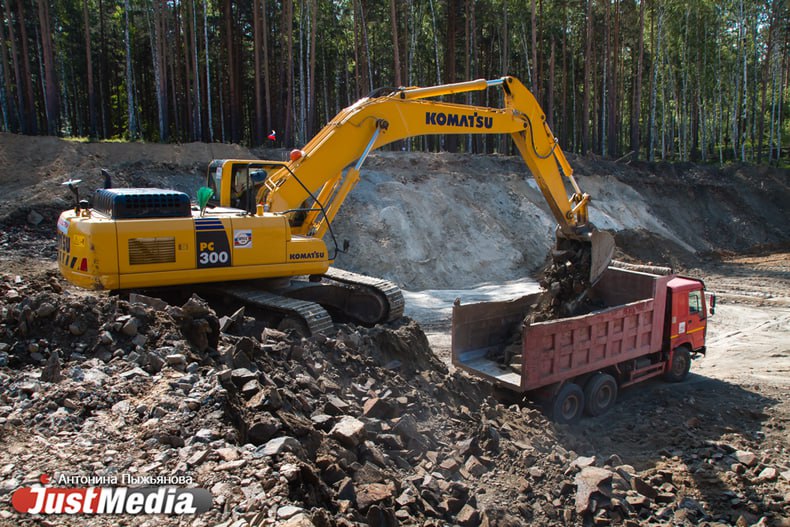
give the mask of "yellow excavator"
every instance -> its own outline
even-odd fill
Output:
[[[557,248],[579,243],[590,248],[590,284],[594,283],[610,262],[615,245],[611,236],[590,224],[588,214],[589,195],[581,191],[537,101],[525,86],[512,76],[493,80],[479,80],[428,87],[397,88],[377,91],[341,111],[302,149],[291,152],[290,161],[244,160],[214,160],[208,167],[206,186],[198,192],[198,204],[191,203],[188,194],[171,190],[145,188],[97,189],[90,205],[85,201],[62,213],[58,222],[59,271],[71,282],[84,288],[122,291],[192,285],[279,316],[280,327],[293,327],[308,335],[328,330],[333,319],[369,325],[398,319],[403,313],[403,297],[396,284],[330,267],[340,249],[332,232],[332,222],[343,202],[359,180],[361,167],[371,151],[400,139],[433,134],[510,134],[557,220]],[[504,108],[491,108],[439,101],[441,96],[498,87],[504,91]],[[332,240],[332,251],[325,242],[325,234]]]

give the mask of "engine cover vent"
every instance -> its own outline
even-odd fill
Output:
[[[131,219],[152,218],[191,217],[191,208],[189,196],[182,192],[171,190],[147,188],[120,188],[116,189],[100,189],[96,191],[93,201],[93,209],[113,219]]]
[[[128,245],[129,253],[129,265],[152,264],[175,263],[176,259],[175,252],[175,237],[161,237],[159,238],[135,238],[129,239]]]

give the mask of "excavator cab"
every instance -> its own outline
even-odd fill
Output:
[[[206,186],[213,191],[212,197],[209,201],[209,205],[235,208],[254,213],[259,202],[258,193],[265,183],[271,170],[279,167],[283,164],[275,161],[225,160],[214,160],[209,165],[206,178]]]

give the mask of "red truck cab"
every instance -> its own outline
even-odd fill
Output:
[[[692,352],[705,353],[705,341],[707,322],[707,309],[702,281],[680,277],[674,277],[668,282],[667,286],[670,298],[667,304],[669,311],[666,321],[669,329],[664,333],[669,340],[666,349],[673,349],[683,346],[688,347]]]

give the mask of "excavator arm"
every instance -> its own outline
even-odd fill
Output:
[[[495,80],[479,80],[422,88],[402,88],[362,99],[342,111],[317,134],[291,161],[272,173],[266,181],[257,198],[271,212],[304,212],[300,221],[292,221],[292,234],[322,237],[349,193],[359,180],[359,170],[369,152],[392,142],[420,135],[459,134],[509,134],[537,183],[558,224],[558,246],[561,240],[578,240],[592,244],[592,267],[590,275],[593,284],[606,267],[614,251],[614,242],[609,234],[597,230],[590,224],[588,214],[589,195],[582,192],[573,177],[573,172],[549,127],[544,113],[532,94],[521,82],[511,76]],[[504,93],[504,108],[493,108],[451,103],[434,99],[443,95],[484,90],[490,87],[501,87]],[[566,181],[570,183],[571,193],[566,190]]]

